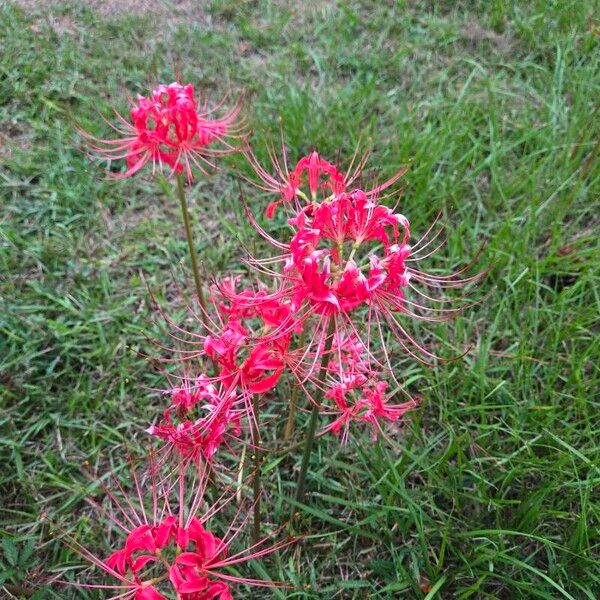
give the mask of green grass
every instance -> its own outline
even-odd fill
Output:
[[[186,249],[176,201],[146,176],[123,182],[108,182],[86,158],[73,121],[99,134],[106,131],[99,117],[113,104],[124,109],[123,88],[136,92],[159,80],[174,80],[174,69],[216,97],[228,89],[243,94],[258,156],[266,157],[266,139],[277,139],[280,124],[296,157],[316,146],[323,155],[348,161],[358,141],[372,151],[371,174],[379,180],[410,163],[402,209],[418,235],[439,211],[449,223],[449,243],[441,255],[448,269],[469,259],[483,241],[487,245],[479,263],[492,269],[478,291],[482,301],[451,324],[419,332],[448,355],[471,348],[463,359],[431,369],[405,363],[405,379],[423,401],[395,444],[373,444],[358,436],[338,453],[338,439],[320,439],[311,468],[310,499],[301,523],[309,537],[293,550],[252,570],[298,586],[273,598],[595,598],[600,596],[598,487],[600,483],[598,376],[598,245],[600,57],[593,1],[329,2],[308,3],[211,1],[188,18],[166,8],[156,17],[118,12],[102,16],[75,2],[31,12],[0,2],[0,333],[1,414],[0,419],[1,570],[7,573],[0,597],[24,597],[32,584],[80,562],[55,538],[42,514],[88,536],[88,545],[106,553],[102,531],[86,522],[84,460],[102,472],[121,462],[124,445],[144,444],[147,420],[162,404],[147,388],[161,385],[161,378],[137,351],[147,349],[144,332],[155,331],[148,286],[167,304],[173,275],[180,280]],[[193,190],[193,212],[204,262],[217,273],[238,268],[243,246],[256,243],[240,206],[234,171],[225,169]],[[267,506],[272,524],[287,519],[295,458],[269,465]],[[43,586],[36,598],[87,597],[83,592]],[[258,213],[267,201],[245,185],[246,198]]]

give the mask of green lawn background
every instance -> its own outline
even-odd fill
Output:
[[[338,454],[338,439],[322,439],[314,456],[311,507],[304,524],[312,537],[288,554],[248,570],[299,586],[289,592],[239,591],[239,597],[324,598],[596,598],[600,592],[598,516],[600,480],[598,378],[599,39],[598,4],[592,1],[285,2],[215,0],[196,3],[0,3],[0,375],[1,379],[0,460],[1,597],[28,597],[42,578],[81,562],[63,547],[42,515],[82,534],[100,554],[107,553],[105,534],[85,505],[84,461],[103,474],[122,460],[124,445],[143,445],[149,416],[158,411],[162,401],[146,389],[163,383],[139,351],[145,348],[145,333],[156,330],[148,288],[177,313],[171,280],[180,279],[187,249],[171,189],[142,176],[123,182],[108,181],[86,158],[74,122],[104,136],[111,105],[126,111],[124,91],[144,93],[150,85],[180,76],[213,97],[244,94],[245,112],[258,156],[266,161],[266,141],[278,139],[280,126],[294,158],[316,147],[326,157],[348,162],[357,144],[371,152],[369,176],[382,180],[403,165],[411,165],[400,210],[409,217],[417,238],[439,212],[448,224],[448,244],[435,264],[456,267],[487,243],[479,264],[492,268],[478,292],[483,301],[449,325],[421,329],[419,335],[449,355],[472,347],[462,360],[431,369],[412,364],[401,375],[423,402],[395,444],[372,445],[359,436]],[[242,213],[235,174],[249,169],[236,157],[222,171],[194,187],[191,197],[200,250],[209,271],[239,270],[242,249],[257,242]],[[273,524],[286,518],[293,461],[270,473],[268,495]],[[36,598],[97,597],[80,591],[42,587]],[[252,210],[262,212],[267,199],[244,185]]]

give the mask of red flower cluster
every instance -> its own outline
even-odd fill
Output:
[[[353,422],[365,422],[373,427],[372,440],[377,439],[377,434],[382,431],[381,420],[396,422],[407,412],[417,407],[415,399],[401,404],[390,405],[386,396],[388,383],[384,381],[371,381],[363,375],[346,375],[346,381],[332,384],[325,396],[334,400],[335,407],[330,411],[325,411],[337,416],[333,422],[323,429],[323,434],[330,431],[337,435],[343,432],[343,443],[347,441],[349,425]]]
[[[374,371],[365,346],[354,333],[347,336],[335,335],[331,352],[334,358],[329,362],[326,398],[332,400],[333,408],[325,407],[324,412],[336,418],[322,430],[322,434],[329,432],[342,436],[343,444],[347,442],[351,422],[366,423],[372,427],[372,440],[376,439],[379,433],[383,432],[381,421],[396,422],[407,412],[417,407],[415,399],[399,404],[389,404],[387,395],[388,383],[381,379],[382,374]]]
[[[152,163],[153,171],[157,168],[169,167],[170,173],[185,171],[188,181],[193,181],[193,166],[203,172],[208,167],[213,167],[211,160],[218,154],[235,150],[229,143],[227,139],[235,136],[234,124],[239,112],[239,107],[234,108],[220,118],[213,118],[214,111],[198,103],[193,86],[172,83],[168,85],[162,84],[155,88],[148,97],[138,95],[130,110],[130,120],[117,113],[120,126],[113,129],[122,137],[118,139],[98,139],[82,131],[81,135],[93,141],[92,150],[99,155],[112,160],[126,159],[128,169],[117,177],[124,178],[135,174],[148,163]],[[221,144],[220,150],[211,147],[217,142]]]
[[[433,224],[423,237],[412,244],[408,218],[383,203],[383,193],[399,181],[404,169],[376,187],[363,185],[364,159],[355,164],[357,153],[346,173],[313,150],[289,169],[286,159],[273,156],[273,176],[248,149],[245,154],[260,180],[256,187],[276,197],[269,199],[265,217],[273,220],[280,206],[286,213],[290,234],[284,239],[272,236],[247,209],[248,221],[278,251],[274,257],[248,258],[246,262],[263,282],[243,288],[241,276],[224,278],[212,285],[208,306],[203,291],[181,176],[177,178],[199,306],[201,331],[190,331],[166,318],[176,331],[173,337],[193,348],[179,349],[187,371],[168,392],[171,401],[162,418],[146,431],[163,441],[167,454],[175,453],[177,481],[159,480],[150,469],[151,507],[146,511],[139,481],[135,481],[138,502],[109,495],[123,519],[110,518],[127,535],[123,546],[103,561],[78,544],[79,552],[119,582],[108,586],[89,584],[85,587],[116,590],[115,598],[133,600],[165,600],[175,595],[182,600],[231,600],[230,583],[273,585],[220,572],[225,568],[273,551],[257,541],[248,551],[230,555],[230,544],[240,531],[230,526],[222,540],[206,528],[207,520],[218,511],[213,506],[204,517],[198,514],[203,502],[206,472],[214,466],[216,452],[231,440],[249,437],[253,446],[254,536],[260,537],[260,475],[264,449],[259,412],[285,373],[292,389],[288,424],[294,424],[298,388],[313,404],[295,499],[301,502],[319,410],[330,418],[319,434],[334,433],[346,444],[352,424],[368,427],[374,440],[416,406],[416,400],[394,401],[397,391],[390,392],[390,378],[402,389],[394,373],[389,332],[406,354],[423,362],[436,356],[411,335],[406,320],[443,321],[457,313],[439,292],[477,280],[480,276],[462,277],[466,268],[446,276],[417,270],[416,263],[434,252],[426,250],[438,234],[428,239]],[[160,85],[147,97],[139,96],[132,106],[130,121],[119,115],[121,140],[96,140],[95,150],[112,160],[126,158],[127,168],[122,177],[132,175],[148,163],[193,178],[193,166],[202,172],[216,154],[235,150],[226,140],[236,134],[232,127],[239,111],[236,107],[219,120],[197,102],[192,85]],[[200,482],[188,498],[185,493],[184,477],[190,467]],[[209,374],[191,371],[204,358]],[[175,500],[168,498],[175,489],[179,495]]]
[[[237,293],[238,280],[225,280],[222,285],[214,286],[211,299],[216,307],[221,325],[218,329],[204,338],[203,348],[205,355],[214,361],[219,367],[218,379],[229,389],[238,388],[244,398],[254,394],[263,394],[273,389],[277,384],[285,368],[287,351],[291,340],[291,334],[283,328],[292,321],[290,304],[274,299],[262,285],[258,291],[248,289]]]
[[[141,474],[132,469],[135,494],[126,494],[118,481],[116,487],[121,491],[118,495],[107,487],[105,491],[110,502],[110,512],[90,499],[96,513],[106,515],[124,537],[121,547],[105,559],[98,557],[65,533],[71,545],[90,562],[117,580],[114,584],[83,583],[74,585],[91,589],[112,590],[118,594],[110,597],[126,600],[168,600],[174,594],[182,600],[232,600],[230,582],[273,587],[273,583],[232,575],[227,568],[265,555],[290,544],[290,540],[276,545],[268,545],[268,539],[264,538],[247,549],[231,553],[231,549],[243,526],[245,519],[238,523],[241,510],[237,512],[223,537],[219,537],[208,529],[207,522],[228,505],[230,499],[224,498],[201,513],[201,507],[205,504],[206,470],[195,470],[193,478],[184,470],[164,475],[152,459],[149,468]]]
[[[200,375],[192,385],[171,390],[171,404],[164,413],[163,421],[148,428],[147,432],[164,441],[184,458],[197,461],[201,458],[208,460],[212,458],[224,441],[227,434],[237,438],[241,434],[240,411],[234,409],[236,398],[235,393],[219,390],[206,376]],[[198,408],[206,415],[190,421],[192,415],[197,413]],[[199,404],[205,399],[205,404]]]
[[[325,160],[315,151],[303,157],[298,161],[293,169],[289,170],[285,156],[285,147],[283,147],[283,161],[279,160],[275,154],[271,153],[272,162],[276,175],[271,175],[259,162],[249,149],[245,153],[247,158],[261,182],[257,184],[253,182],[258,188],[266,192],[278,195],[278,199],[268,204],[265,215],[272,219],[279,204],[284,204],[296,211],[300,210],[305,203],[318,201],[320,194],[323,200],[330,200],[347,191],[354,181],[360,177],[366,159],[360,160],[355,166],[357,151],[354,155],[349,168],[345,174],[335,165]],[[394,177],[372,190],[371,194],[378,194],[395,183],[407,170],[402,168]]]
[[[400,308],[403,295],[402,288],[407,287],[410,277],[405,261],[409,257],[411,248],[405,243],[410,234],[408,220],[402,215],[393,213],[391,209],[375,203],[360,189],[349,193],[340,194],[331,200],[320,204],[310,204],[288,222],[296,230],[289,244],[290,255],[285,264],[284,271],[291,287],[292,305],[299,308],[306,299],[318,313],[347,312],[365,303],[370,303],[375,295],[387,293],[395,297]],[[404,231],[399,245],[400,226]],[[375,251],[380,248],[380,255]]]
[[[400,171],[383,184],[369,189],[349,189],[349,185],[361,176],[362,161],[352,174],[343,175],[340,169],[314,152],[300,159],[290,172],[285,161],[274,160],[275,176],[271,176],[250,153],[249,158],[261,180],[259,187],[278,196],[269,206],[267,217],[272,216],[280,203],[286,206],[291,235],[287,241],[272,237],[248,211],[249,220],[260,234],[281,252],[277,257],[248,259],[248,264],[271,281],[270,287],[261,282],[255,288],[243,288],[240,276],[225,278],[212,287],[211,301],[214,310],[205,315],[211,330],[206,335],[190,332],[199,353],[211,359],[218,369],[210,381],[221,386],[236,400],[217,403],[211,422],[221,424],[216,415],[228,413],[234,405],[240,414],[253,415],[256,405],[249,398],[263,396],[274,388],[287,370],[311,400],[322,393],[333,404],[322,409],[335,418],[322,432],[347,433],[352,420],[370,425],[375,436],[381,433],[384,422],[395,422],[417,405],[414,400],[394,404],[388,389],[387,377],[397,382],[390,359],[384,327],[393,333],[407,354],[422,361],[434,355],[407,332],[404,317],[436,322],[450,317],[457,311],[435,307],[434,302],[448,302],[445,298],[436,299],[434,291],[474,281],[478,276],[461,279],[462,270],[451,275],[432,275],[414,268],[430,242],[424,238],[409,246],[411,232],[408,218],[381,203],[381,193],[396,183],[404,171]],[[330,358],[325,380],[318,366],[329,352]],[[431,289],[420,291],[418,284]]]
[[[300,198],[308,201],[308,195],[301,189],[307,185],[311,200],[316,200],[319,192],[334,197],[346,190],[348,182],[345,176],[340,172],[336,166],[320,157],[316,151],[300,159],[292,171],[288,172],[286,164],[283,171],[277,164],[279,179],[272,177],[261,167],[252,154],[247,154],[263,182],[261,189],[282,195],[279,199],[269,204],[266,210],[266,216],[272,219],[278,206],[284,202],[289,203]]]
[[[238,385],[245,394],[262,394],[274,388],[279,380],[284,368],[282,354],[286,349],[286,338],[269,341],[254,341],[250,332],[237,319],[230,319],[218,337],[210,335],[206,337],[204,345],[205,354],[220,366],[219,378],[229,387]]]
[[[213,565],[222,561],[225,557],[225,549],[224,542],[205,529],[201,521],[193,517],[186,526],[180,526],[175,516],[170,515],[155,525],[140,525],[128,533],[124,547],[107,558],[105,562],[106,566],[122,576],[132,576],[138,588],[134,597],[137,600],[166,600],[166,596],[160,593],[152,583],[152,570],[147,567],[155,567],[160,561],[164,567],[169,565],[168,574],[171,585],[183,600],[206,600],[213,599],[226,600],[233,599],[227,583],[211,581],[208,576]],[[166,557],[168,547],[172,547],[176,552],[171,563]]]

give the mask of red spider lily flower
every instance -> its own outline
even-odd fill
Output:
[[[249,181],[261,190],[280,196],[266,208],[266,218],[273,218],[277,207],[282,204],[290,205],[295,212],[299,212],[309,204],[320,201],[328,201],[349,190],[352,183],[360,177],[368,157],[367,155],[357,160],[358,152],[357,148],[345,173],[336,165],[324,159],[316,150],[298,160],[293,169],[289,169],[286,157],[285,146],[282,139],[282,159],[278,158],[273,150],[268,149],[275,175],[271,175],[267,169],[261,165],[252,151],[247,147],[244,153],[260,182]],[[399,180],[407,169],[403,168],[387,181],[369,191],[369,195],[376,196]]]
[[[335,319],[337,332],[345,321],[351,331],[359,327],[374,328],[382,336],[382,321],[386,323],[407,353],[425,363],[424,357],[437,358],[410,335],[401,318],[405,316],[426,321],[444,321],[455,315],[460,309],[440,308],[431,305],[436,302],[443,304],[450,300],[443,298],[437,299],[419,288],[419,284],[437,291],[464,285],[480,278],[483,274],[460,278],[466,269],[447,275],[430,274],[416,269],[413,263],[432,254],[420,255],[432,241],[424,241],[427,235],[412,246],[408,243],[411,235],[409,222],[406,217],[379,203],[377,194],[386,184],[369,191],[357,190],[342,193],[320,203],[314,202],[307,204],[288,220],[294,232],[288,244],[272,239],[250,215],[250,220],[260,234],[282,251],[280,257],[265,259],[248,259],[248,264],[279,281],[279,289],[268,300],[288,301],[296,319],[304,324],[316,314],[321,316],[312,341],[320,341],[331,320]]]
[[[241,279],[240,275],[235,277],[226,277],[220,280],[211,287],[211,301],[219,314],[225,321],[234,320],[241,321],[245,319],[259,319],[262,328],[267,330],[280,328],[283,323],[287,323],[293,320],[291,305],[272,298],[267,286],[259,281],[255,289],[249,288],[239,290]],[[295,332],[299,333],[298,323],[294,323]]]
[[[276,387],[289,361],[289,346],[293,334],[300,331],[299,322],[294,318],[289,301],[273,299],[266,287],[260,285],[255,288],[239,289],[240,278],[230,277],[216,282],[211,289],[209,310],[205,313],[209,331],[206,335],[174,323],[168,315],[161,311],[166,322],[172,329],[171,335],[176,342],[175,347],[158,346],[177,357],[165,359],[168,363],[175,361],[187,364],[201,357],[208,357],[216,367],[215,375],[204,380],[204,384],[209,383],[223,391],[218,393],[224,401],[225,396],[234,398],[227,409],[236,414],[242,413],[252,418],[254,414],[255,396],[262,396]],[[191,443],[189,433],[198,431],[189,417],[192,423],[182,425],[175,431],[172,423],[164,423],[165,428],[153,427],[152,432],[174,441],[174,434],[179,435],[182,449]],[[198,394],[194,382],[187,377],[183,377],[186,392],[179,404],[189,405]],[[210,423],[216,425],[219,421],[221,409],[217,407]],[[200,320],[190,305],[186,304],[191,315]],[[225,406],[222,401],[218,406]]]
[[[285,177],[286,181],[278,187],[282,197],[268,206],[265,213],[268,218],[273,218],[278,205],[283,202],[289,202],[293,199],[303,198],[306,202],[309,198],[316,201],[318,190],[334,196],[343,192],[347,186],[344,175],[332,164],[320,157],[314,150],[311,154],[300,159],[293,170]],[[308,184],[309,197],[301,188]]]
[[[336,415],[334,421],[324,428],[322,434],[330,431],[337,435],[343,434],[342,438],[344,445],[347,441],[348,431],[351,422],[363,422],[372,426],[372,441],[376,440],[379,433],[383,433],[382,421],[397,422],[406,412],[416,409],[417,403],[414,399],[398,404],[389,404],[386,394],[388,383],[384,381],[369,380],[363,375],[350,375],[346,374],[343,381],[332,385],[325,397],[333,399],[334,406],[331,410],[323,409],[326,413]]]
[[[291,275],[297,274],[293,305],[299,306],[304,298],[309,298],[316,312],[349,311],[364,303],[368,303],[375,294],[386,288],[401,300],[403,296],[401,288],[407,286],[410,276],[404,261],[410,254],[410,248],[406,243],[410,235],[408,220],[402,215],[394,213],[391,209],[375,203],[361,189],[347,194],[343,194],[329,202],[310,206],[291,221],[297,229],[289,244],[290,258],[285,270]],[[363,264],[356,263],[364,246],[367,246]],[[381,255],[374,254],[379,247]],[[400,228],[404,234],[400,240]]]
[[[218,337],[210,335],[205,338],[204,349],[206,355],[217,363],[220,367],[219,378],[227,387],[240,386],[244,392],[251,394],[259,394],[264,393],[275,387],[283,371],[284,365],[281,354],[285,349],[286,343],[280,338],[274,341],[254,343],[249,332],[236,320],[232,318]]]
[[[164,413],[162,421],[147,428],[148,433],[166,442],[167,446],[166,451],[175,450],[181,459],[189,459],[197,463],[202,458],[210,461],[225,441],[226,436],[237,438],[241,433],[241,412],[232,408],[236,401],[236,393],[228,389],[215,386],[206,375],[201,375],[191,384],[175,388],[170,391],[171,403]],[[205,415],[194,419],[193,415],[199,413]],[[204,404],[200,404],[204,400],[208,400]]]
[[[238,289],[239,279],[226,279],[212,287],[211,299],[224,321],[218,330],[204,338],[204,353],[220,366],[219,378],[227,387],[238,386],[245,394],[264,394],[276,386],[286,365],[286,357],[292,334],[300,332],[299,323],[293,318],[291,304],[272,298],[264,285],[259,285],[257,289]]]
[[[111,161],[125,159],[127,164],[127,170],[116,177],[123,178],[132,176],[150,162],[153,170],[169,167],[169,173],[185,172],[189,182],[193,181],[193,167],[204,173],[207,167],[214,167],[212,160],[221,154],[237,150],[230,144],[229,139],[239,136],[239,128],[235,124],[240,108],[236,106],[220,118],[214,118],[215,109],[211,109],[197,100],[193,86],[172,83],[158,85],[148,97],[138,95],[137,100],[131,102],[130,121],[117,112],[119,126],[112,126],[121,137],[117,139],[98,139],[82,131],[79,132],[93,143],[91,148],[94,153]]]
[[[376,440],[379,434],[385,435],[383,425],[387,423],[397,422],[407,412],[417,407],[417,401],[410,397],[406,402],[392,404],[385,376],[390,376],[391,372],[381,369],[382,365],[372,363],[372,354],[365,343],[356,332],[334,332],[331,343],[330,354],[324,379],[320,380],[323,373],[316,374],[310,359],[301,364],[296,365],[293,371],[311,401],[315,403],[314,390],[320,390],[325,398],[325,402],[319,408],[324,415],[335,418],[319,433],[323,435],[329,432],[341,436],[343,445],[347,443],[350,427],[353,423],[369,425],[372,431],[372,439]],[[323,359],[325,351],[321,348],[316,353]],[[309,379],[313,388],[308,388],[304,384]]]
[[[345,174],[335,165],[321,157],[316,150],[301,158],[290,171],[287,162],[285,148],[282,141],[282,159],[277,158],[273,151],[269,149],[275,175],[271,175],[259,162],[254,154],[250,149],[246,148],[244,153],[261,183],[251,182],[255,186],[264,191],[278,195],[278,199],[270,203],[266,210],[266,218],[273,218],[277,208],[281,204],[293,204],[295,210],[299,210],[306,204],[317,200],[320,193],[325,198],[335,197],[346,190],[360,173],[364,160],[360,160],[354,170],[355,155],[348,170]]]
[[[207,460],[211,460],[223,443],[226,435],[239,436],[241,432],[240,417],[238,411],[225,411],[214,416],[210,415],[193,421],[186,420],[176,424],[172,422],[169,416],[165,416],[163,421],[148,428],[147,432],[171,445],[182,457],[197,461],[202,457]]]
[[[182,600],[232,600],[232,584],[272,587],[281,584],[233,575],[229,568],[261,557],[289,545],[291,541],[269,545],[269,538],[264,538],[245,550],[237,551],[233,549],[249,517],[240,520],[241,507],[220,536],[208,525],[230,502],[225,493],[216,503],[203,510],[205,503],[206,471],[200,470],[177,469],[168,473],[159,472],[152,458],[151,465],[141,476],[132,468],[134,483],[132,494],[127,493],[115,477],[118,494],[104,488],[110,504],[108,508],[89,499],[90,504],[120,532],[121,546],[106,558],[101,558],[65,532],[68,545],[113,581],[106,583],[84,582],[60,582],[84,588],[112,591],[111,599],[136,600],[167,600],[175,596]]]

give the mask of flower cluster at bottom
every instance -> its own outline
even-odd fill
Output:
[[[129,532],[123,548],[115,552],[105,560],[106,565],[122,576],[131,575],[137,585],[135,600],[166,600],[165,596],[158,591],[155,585],[167,577],[174,589],[183,600],[201,600],[217,598],[224,600],[232,598],[227,583],[210,581],[208,574],[213,566],[226,558],[224,542],[209,532],[197,518],[193,517],[186,526],[179,525],[175,516],[169,516],[154,525],[141,525]],[[157,565],[167,571],[166,575],[155,577],[154,573]],[[171,562],[167,558],[169,549],[174,552]]]
[[[89,503],[121,532],[120,547],[106,558],[100,558],[67,533],[68,544],[90,562],[113,578],[114,583],[104,584],[88,583],[70,584],[85,588],[111,590],[118,594],[112,597],[127,600],[168,600],[175,597],[180,600],[232,600],[230,583],[274,587],[277,583],[238,576],[232,568],[250,560],[264,556],[291,543],[291,539],[271,545],[269,536],[256,541],[248,549],[232,550],[248,519],[247,505],[240,505],[223,528],[224,534],[219,537],[209,525],[217,514],[229,509],[234,496],[225,494],[213,503],[209,502],[206,489],[209,482],[207,469],[198,470],[195,465],[180,466],[174,471],[161,465],[150,455],[150,469],[139,470],[131,469],[133,481],[132,493],[127,493],[115,476],[114,488],[120,491],[116,494],[107,484],[104,488],[106,502],[98,503],[90,499]],[[223,513],[218,521],[223,522]]]

